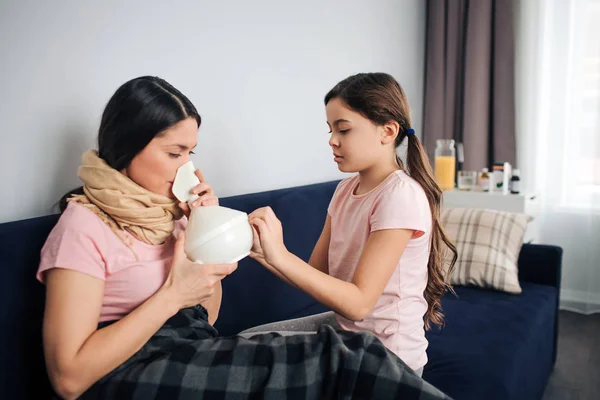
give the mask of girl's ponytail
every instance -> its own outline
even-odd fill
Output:
[[[430,161],[421,143],[415,134],[407,135],[408,144],[406,160],[408,174],[419,183],[425,192],[428,200],[432,216],[431,246],[428,264],[428,281],[425,291],[425,298],[428,304],[428,308],[425,318],[425,329],[430,329],[432,323],[438,325],[443,325],[443,315],[441,307],[441,298],[448,290],[453,291],[447,278],[451,275],[457,258],[457,252],[455,247],[445,234],[440,222],[440,213],[442,192],[435,181]],[[445,254],[447,250],[454,253],[448,269],[444,269]]]

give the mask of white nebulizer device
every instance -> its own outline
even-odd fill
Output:
[[[248,213],[221,206],[202,206],[191,209],[188,225],[186,229],[185,252],[188,258],[198,264],[225,264],[234,263],[249,255],[253,244],[253,232],[248,220]],[[185,202],[189,205],[200,196],[191,193],[192,189],[201,182],[196,175],[193,163],[189,161],[178,169],[173,185],[172,191],[179,201]]]

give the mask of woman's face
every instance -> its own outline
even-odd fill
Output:
[[[172,187],[178,168],[190,160],[190,155],[197,144],[197,133],[199,128],[195,119],[191,117],[176,124],[155,137],[139,154],[135,156],[129,166],[121,172],[127,176],[139,185],[154,193],[173,198]]]

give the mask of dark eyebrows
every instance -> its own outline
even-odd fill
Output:
[[[185,151],[189,149],[189,147],[185,145],[179,144],[172,144],[174,145],[170,145],[164,146],[168,148],[173,147],[178,147],[180,151]],[[191,149],[193,150],[197,145],[196,145]]]

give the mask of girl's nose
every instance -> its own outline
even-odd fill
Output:
[[[339,142],[333,133],[332,133],[329,140],[329,145],[332,147],[337,147],[339,146]]]

